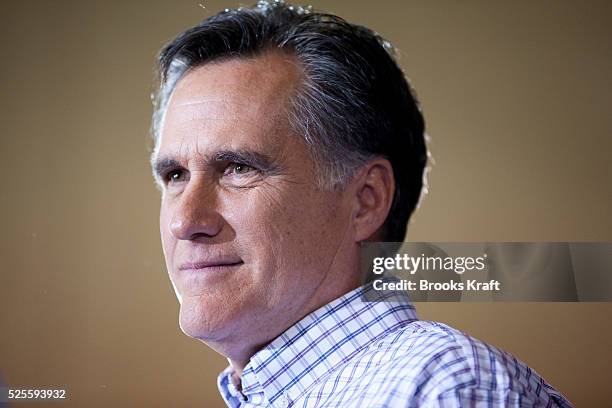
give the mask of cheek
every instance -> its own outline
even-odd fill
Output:
[[[160,229],[160,234],[163,252],[166,259],[167,264],[169,265],[169,260],[171,257],[174,250],[175,240],[170,232],[169,225],[171,219],[170,212],[164,202],[162,201],[160,212],[160,217],[159,221]]]
[[[308,190],[293,190],[281,191],[277,190],[258,192],[244,201],[244,205],[234,211],[234,222],[236,226],[238,239],[249,237],[253,246],[258,248],[258,254],[273,258],[276,264],[290,266],[295,263],[303,264],[318,261],[312,254],[334,252],[341,239],[345,226],[344,219],[345,212],[338,197]]]
[[[267,252],[272,251],[274,246],[283,238],[283,230],[281,226],[285,224],[286,209],[283,204],[283,200],[279,193],[273,194],[262,189],[242,193],[240,197],[227,197],[223,203],[222,214],[230,229],[234,230],[236,242],[246,254],[252,254],[258,257],[265,256]]]
[[[235,242],[240,249],[246,261],[252,263],[255,268],[255,275],[262,279],[266,276],[285,270],[290,266],[295,255],[292,243],[297,240],[301,241],[299,236],[303,227],[300,220],[305,218],[303,208],[299,203],[303,200],[290,189],[285,186],[278,186],[264,185],[264,186],[226,196],[223,202],[222,214],[229,226],[235,233]]]

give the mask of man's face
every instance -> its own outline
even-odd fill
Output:
[[[181,305],[180,324],[185,333],[223,349],[251,339],[263,342],[274,337],[304,315],[355,286],[357,282],[354,259],[356,255],[350,222],[354,205],[347,193],[323,191],[317,187],[313,162],[303,138],[292,133],[285,114],[289,96],[301,79],[292,57],[272,53],[250,59],[235,59],[205,65],[189,72],[179,82],[172,96],[166,113],[155,168],[164,186],[160,217],[161,236],[168,271]],[[218,350],[227,354],[234,350]]]

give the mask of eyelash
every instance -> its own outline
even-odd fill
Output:
[[[168,171],[164,175],[163,179],[165,183],[165,184],[169,184],[175,181],[174,177],[172,176],[178,173],[179,177],[184,175],[184,170],[180,169],[172,169]]]
[[[224,175],[232,174],[241,175],[248,173],[255,170],[255,168],[246,164],[237,162],[233,162],[234,163],[229,163],[224,172]],[[240,167],[246,169],[246,171],[242,172],[237,172],[238,167]],[[230,170],[231,168],[231,171],[227,171]]]

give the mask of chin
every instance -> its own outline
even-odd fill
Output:
[[[224,324],[225,316],[217,308],[207,307],[203,304],[199,298],[184,298],[180,306],[179,319],[179,325],[184,334],[190,337],[204,341],[213,340],[221,335],[227,328],[227,324]]]

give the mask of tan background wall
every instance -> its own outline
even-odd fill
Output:
[[[2,1],[0,3],[1,94],[0,99],[1,193],[0,376],[11,386],[68,386],[73,400],[61,406],[222,406],[215,387],[216,373],[226,365],[224,359],[180,332],[177,322],[178,306],[165,271],[157,231],[158,196],[146,165],[154,54],[174,34],[213,12],[237,3],[224,1]],[[317,1],[312,3],[378,30],[403,51],[401,61],[418,92],[424,108],[436,163],[430,175],[431,190],[409,229],[409,239],[417,241],[612,241],[611,135],[612,3],[607,1],[422,1]],[[421,317],[444,321],[517,354],[580,406],[609,406],[611,397],[609,384],[612,361],[612,304],[421,304]]]

